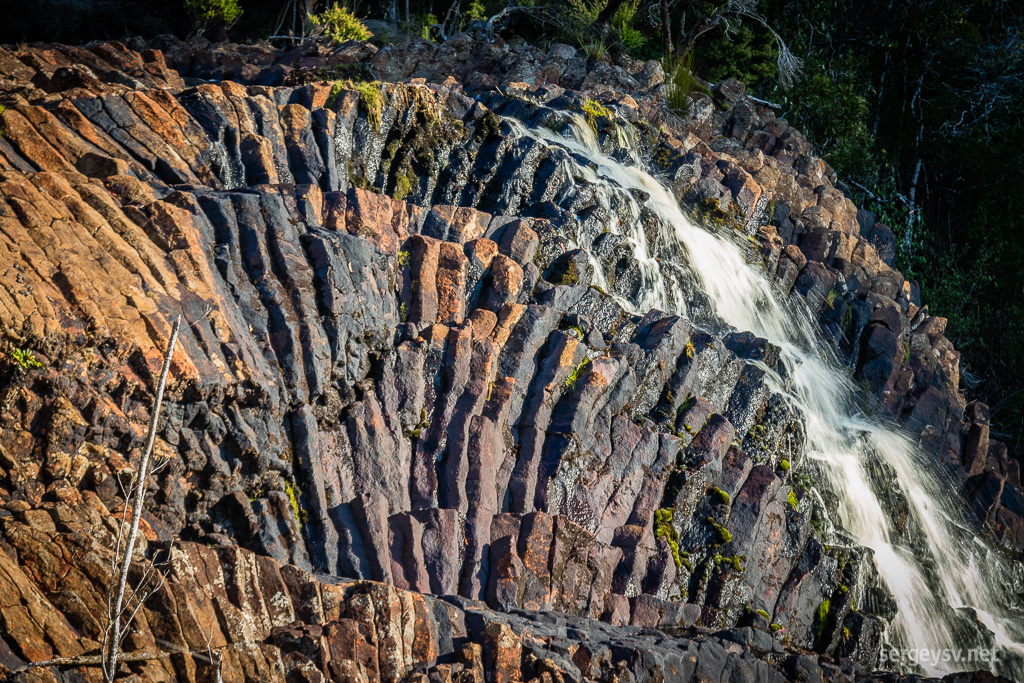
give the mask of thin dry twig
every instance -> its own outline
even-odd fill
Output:
[[[114,559],[117,578],[117,589],[108,599],[107,627],[104,632],[102,652],[106,652],[106,661],[102,662],[105,680],[112,682],[116,676],[123,633],[141,606],[141,601],[136,605],[122,631],[121,617],[124,611],[124,600],[133,553],[138,534],[145,497],[147,470],[155,443],[159,414],[176,343],[181,327],[180,314],[174,323],[158,385],[145,448],[142,455],[133,488],[132,518],[127,540],[123,545],[123,557],[121,557],[124,521],[128,506],[122,515],[122,525],[119,531]],[[133,593],[137,596],[138,590],[133,588]],[[148,568],[144,578],[148,575]]]

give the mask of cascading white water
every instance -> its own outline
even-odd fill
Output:
[[[646,206],[659,217],[659,243],[681,245],[684,257],[672,265],[695,277],[721,321],[738,330],[751,331],[780,347],[789,374],[786,381],[774,376],[777,391],[786,394],[806,420],[806,456],[817,463],[838,499],[840,524],[856,544],[872,549],[879,575],[895,599],[898,612],[886,635],[890,646],[920,653],[916,662],[927,675],[986,668],[1018,680],[1024,680],[1024,619],[1019,606],[1013,607],[1000,577],[1008,570],[1002,559],[977,538],[959,512],[965,508],[956,491],[936,474],[937,463],[895,427],[859,413],[855,385],[831,357],[806,304],[796,296],[785,302],[765,275],[749,264],[741,245],[694,225],[682,212],[673,194],[642,169],[621,163],[603,153],[591,128],[574,115],[561,135],[544,128],[526,132],[546,144],[564,148],[591,161],[595,167],[580,170],[587,182],[621,190],[640,190],[647,195]],[[662,274],[661,254],[651,253],[644,230],[637,221],[621,222],[616,231],[631,240],[645,285],[637,301],[618,300],[633,312],[642,314],[653,307],[687,315],[683,294]],[[881,462],[891,473],[922,536],[911,549],[896,541],[893,525],[869,476],[868,465]],[[968,660],[968,649],[997,648],[989,661]],[[886,667],[913,668],[914,661],[902,660]]]

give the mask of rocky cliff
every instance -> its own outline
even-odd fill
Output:
[[[693,313],[685,317],[631,306],[643,299],[644,267],[618,225],[654,222],[625,190],[613,192],[595,180],[590,161],[529,131],[560,128],[574,111],[593,128],[604,152],[649,167],[699,221],[746,236],[750,253],[788,294],[807,300],[836,356],[862,385],[866,408],[896,417],[960,483],[979,527],[1008,552],[1024,548],[1024,507],[1017,464],[988,433],[987,409],[958,394],[958,355],[909,283],[893,267],[893,234],[855,206],[803,136],[732,82],[721,83],[681,118],[661,107],[664,74],[656,63],[589,61],[564,44],[540,49],[459,35],[438,46],[422,43],[379,50],[369,43],[292,50],[160,39],[152,44],[0,47],[0,333],[6,346],[0,417],[0,666],[26,680],[99,679],[99,669],[24,668],[30,662],[97,651],[118,514],[150,414],[153,388],[174,318],[186,323],[173,363],[140,553],[158,561],[164,580],[142,609],[128,649],[163,651],[165,657],[127,665],[144,680],[212,680],[213,660],[222,659],[224,680],[492,681],[543,680],[850,680],[869,676],[894,608],[866,549],[832,544],[829,502],[803,461],[803,420],[770,379],[787,373],[777,347],[747,332],[725,329],[682,275],[673,289]]]

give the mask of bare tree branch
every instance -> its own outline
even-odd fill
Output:
[[[105,680],[109,683],[113,681],[117,673],[121,642],[123,637],[121,620],[128,577],[145,499],[147,467],[154,447],[160,410],[175,347],[181,326],[180,314],[174,323],[158,384],[153,411],[151,417],[146,446],[141,457],[133,489],[134,499],[131,524],[128,533],[128,537],[123,549],[123,557],[118,560],[122,547],[121,538],[124,531],[123,523],[119,531],[114,564],[119,562],[116,591],[113,595],[113,605],[108,597],[107,625],[104,634],[102,651],[106,653],[106,660],[103,666]],[[137,611],[138,605],[125,625],[125,630]]]
[[[103,665],[105,658],[101,655],[84,655],[73,657],[65,657],[31,662],[14,671],[22,671],[35,668],[50,667],[81,667]],[[122,663],[129,663],[165,659],[170,657],[170,653],[163,651],[144,651],[142,652],[124,653],[119,658]]]

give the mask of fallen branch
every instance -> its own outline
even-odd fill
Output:
[[[97,666],[103,664],[105,658],[101,655],[84,655],[72,657],[63,657],[31,662],[13,671],[23,671],[35,668],[48,667],[79,666]],[[123,663],[130,663],[170,658],[170,653],[161,651],[142,651],[122,654],[118,660]]]
[[[782,105],[758,98],[750,95],[746,95],[747,99],[759,104],[772,108],[781,110],[783,109]]]

